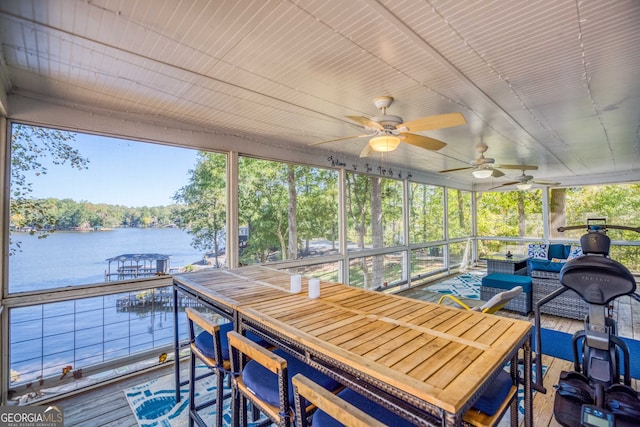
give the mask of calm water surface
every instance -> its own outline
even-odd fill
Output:
[[[125,253],[157,253],[170,255],[170,267],[182,267],[202,259],[203,253],[190,247],[192,237],[181,229],[156,229],[122,228],[111,231],[89,232],[55,232],[43,239],[24,233],[12,233],[12,240],[21,242],[21,250],[10,257],[9,268],[9,292],[19,292],[63,286],[97,283],[104,281],[104,276],[108,266],[106,259]],[[112,271],[117,268],[117,264],[112,264]]]

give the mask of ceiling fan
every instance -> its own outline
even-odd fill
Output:
[[[312,143],[311,146],[355,138],[372,137],[367,145],[360,153],[360,157],[367,157],[375,152],[386,152],[395,150],[401,142],[432,151],[436,151],[444,147],[446,143],[432,138],[408,132],[418,132],[458,126],[467,123],[464,117],[460,112],[429,116],[406,122],[399,116],[387,115],[387,109],[393,102],[393,97],[387,96],[374,98],[374,103],[381,111],[382,115],[374,117],[370,119],[362,116],[346,116],[351,120],[365,127],[365,134]]]
[[[485,158],[483,153],[487,151],[488,147],[485,143],[481,143],[476,146],[477,151],[480,153],[480,157],[469,162],[471,166],[444,170],[439,171],[439,173],[446,173],[467,170],[472,170],[473,177],[481,179],[492,177],[496,178],[506,175],[497,168],[506,169],[533,170],[537,170],[539,166],[527,165],[518,165],[496,164],[494,158]]]
[[[525,175],[525,171],[523,168],[521,176],[517,177],[515,181],[508,182],[492,188],[493,189],[516,184],[518,190],[527,190],[531,188],[533,184],[553,186],[561,184],[558,182],[542,180],[536,180],[533,176],[529,175]]]

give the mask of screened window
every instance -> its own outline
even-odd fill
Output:
[[[436,271],[444,268],[444,248],[442,245],[432,246],[432,247],[416,249],[411,251],[411,274],[412,280],[428,276]]]
[[[198,151],[18,124],[13,124],[11,138],[11,196],[10,201],[9,292],[21,292],[150,276],[195,268],[207,263],[213,249],[202,237],[189,233],[194,230],[191,218],[181,215],[183,205],[174,198],[181,188],[187,185],[198,156]],[[161,254],[161,258],[117,258],[126,254]],[[224,197],[214,199],[224,206]],[[221,156],[222,166],[224,171],[225,157]]]
[[[394,246],[403,244],[403,231],[402,182],[397,180],[348,172],[346,178],[347,229],[349,244],[348,250],[356,250],[368,248],[378,248]]]
[[[627,184],[598,185],[567,188],[558,188],[550,190],[549,204],[551,236],[558,238],[579,238],[586,229],[586,221],[591,218],[605,218],[608,224],[636,227],[640,226],[637,213],[640,209],[640,183]],[[632,231],[610,229],[607,234],[614,240],[624,240],[637,241],[640,235]],[[557,228],[561,226],[581,225],[585,224],[585,229],[558,233]]]
[[[325,169],[245,157],[240,157],[239,162],[239,217],[240,235],[246,236],[240,247],[240,259],[242,264],[252,264],[319,256],[338,253],[338,199],[337,172]]]
[[[550,234],[552,238],[567,240],[579,239],[586,231],[587,219],[604,218],[607,224],[631,227],[640,227],[640,222],[637,213],[640,209],[640,183],[631,184],[616,184],[552,189],[549,196],[550,226]],[[634,231],[608,228],[606,233],[613,241],[610,251],[610,258],[620,262],[632,271],[640,271],[640,246],[633,244],[616,244],[620,241],[637,242],[640,238],[640,234]],[[585,225],[582,229],[561,232],[556,231],[559,226]]]
[[[459,242],[454,242],[448,245],[449,255],[449,266],[454,266],[461,265],[465,268],[470,266],[471,260],[471,241],[469,238],[468,240]]]
[[[357,258],[351,260],[349,266],[349,285],[365,289],[382,290],[404,283],[403,262],[405,252],[394,253]]]
[[[477,194],[477,219],[478,235],[483,236],[518,237],[542,238],[543,234],[542,207],[542,190],[529,190],[523,191],[488,192]]]
[[[472,219],[471,192],[455,189],[447,189],[448,207],[448,238],[453,239],[463,237],[467,237],[472,235]]]
[[[409,202],[410,216],[409,234],[411,243],[418,243],[444,240],[444,210],[443,187],[435,186],[424,184],[412,183],[410,187],[410,198]]]

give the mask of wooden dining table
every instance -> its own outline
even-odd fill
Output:
[[[175,288],[203,301],[225,313],[233,320],[238,331],[252,331],[348,386],[353,388],[418,425],[460,425],[464,415],[508,362],[512,362],[511,374],[522,383],[525,427],[532,426],[531,356],[531,322],[455,308],[380,292],[366,290],[321,280],[319,298],[308,298],[308,278],[302,279],[302,293],[290,293],[291,273],[260,265],[227,270],[205,270],[173,276]],[[522,379],[516,372],[515,364],[518,359],[523,361]]]

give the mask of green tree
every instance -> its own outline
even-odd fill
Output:
[[[363,249],[369,244],[376,248],[384,247],[384,217],[388,214],[391,221],[394,215],[383,202],[384,197],[383,188],[391,188],[388,182],[380,177],[353,173],[346,173],[348,238],[357,242],[358,248]],[[351,271],[350,276],[351,283],[357,286],[361,286],[366,289],[372,289],[381,286],[384,282],[384,255],[370,257],[360,257],[356,269]]]
[[[444,240],[444,212],[443,187],[424,184],[412,183],[409,195],[410,221],[410,243],[417,243]]]
[[[471,236],[472,231],[471,228],[471,192],[450,188],[448,191],[448,237],[453,238],[466,237]]]
[[[173,199],[185,205],[176,213],[180,221],[180,226],[193,236],[192,244],[194,248],[213,253],[216,265],[219,264],[220,243],[225,230],[226,222],[226,156],[220,154],[204,152],[199,152],[196,168],[190,171],[189,183],[177,191]]]
[[[298,233],[297,210],[297,201],[296,176],[296,167],[290,164],[286,165],[288,195],[288,209],[287,213],[288,227],[288,240],[287,259],[296,259],[298,256]]]
[[[52,206],[47,199],[36,199],[31,196],[33,191],[31,179],[47,174],[48,169],[43,163],[43,159],[47,159],[55,165],[69,165],[77,170],[87,169],[89,160],[81,155],[82,154],[69,143],[75,140],[75,134],[65,131],[21,124],[13,124],[11,138],[11,168],[10,217],[15,226],[28,227],[31,233],[43,239],[50,232],[54,231],[57,225]],[[10,241],[10,253],[14,253],[20,246],[20,242]]]
[[[338,198],[337,173],[331,170],[307,167],[298,167],[296,173],[298,228],[298,236],[304,243],[304,252],[309,253],[311,240],[315,238],[321,238],[331,241],[332,249],[336,249],[335,244],[338,238]]]
[[[249,226],[249,237],[247,246],[243,250],[241,256],[241,262],[247,264],[267,262],[270,256],[285,259],[288,255],[289,229],[288,220],[289,216],[290,196],[288,188],[289,171],[287,164],[246,157],[242,157],[239,172],[239,224]]]
[[[479,236],[527,237],[542,237],[542,196],[540,190],[531,190],[527,191],[510,191],[477,193],[477,227]]]

